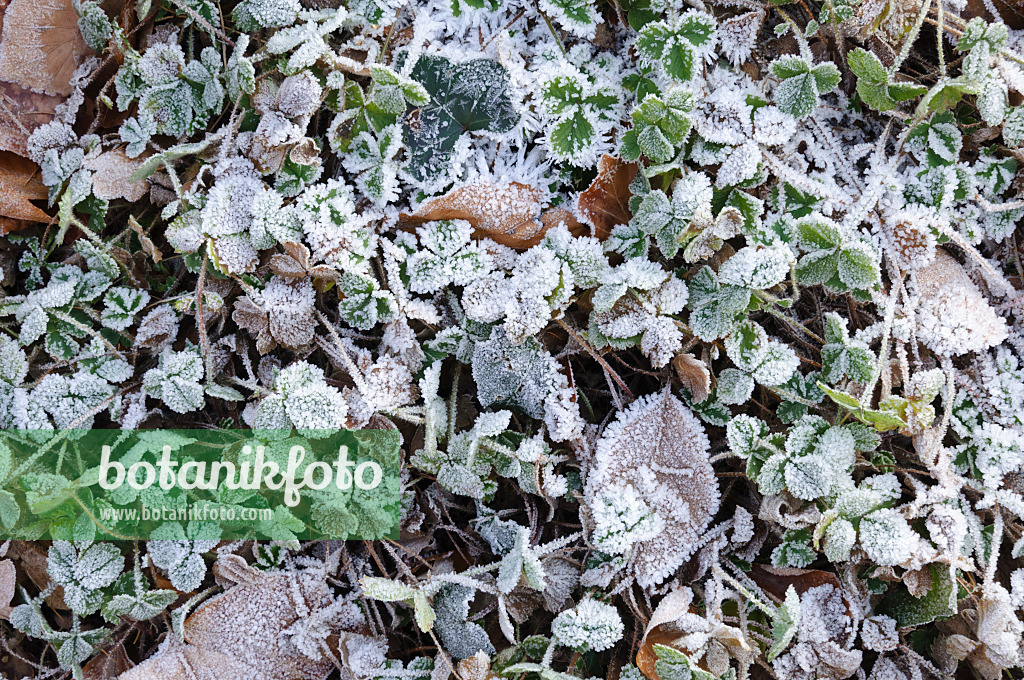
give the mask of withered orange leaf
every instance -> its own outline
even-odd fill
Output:
[[[486,181],[478,180],[452,190],[448,194],[428,201],[412,214],[403,213],[398,220],[401,226],[413,226],[436,220],[464,219],[474,227],[474,235],[478,238],[489,238],[501,244],[515,248],[527,248],[539,242],[546,228],[539,220],[541,209],[541,192],[531,186],[516,182],[496,185]]]
[[[606,154],[598,163],[598,175],[587,189],[579,196],[578,207],[580,216],[592,229],[592,235],[604,241],[615,226],[628,223],[632,216],[629,206],[630,193],[629,186],[638,171],[637,165]]]
[[[0,80],[15,83],[42,94],[67,96],[72,92],[71,77],[84,56],[91,53],[78,28],[78,16],[72,5],[72,0],[11,0],[4,11],[2,34],[0,41]]]
[[[0,151],[0,216],[14,220],[24,221],[22,227],[35,222],[48,222],[51,216],[29,201],[35,199],[47,199],[48,191],[39,178],[39,168],[35,163],[8,151]],[[13,222],[5,222],[3,227],[0,227],[0,233],[7,233],[13,230]]]

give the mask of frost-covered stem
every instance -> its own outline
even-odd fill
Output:
[[[1009,202],[1000,203],[996,204],[989,201],[982,196],[976,191],[974,198],[982,207],[987,212],[1006,212],[1018,209],[1024,207],[1024,198]]]
[[[120,534],[115,531],[104,526],[99,520],[80,499],[76,493],[73,497],[75,501],[83,511],[101,531],[116,539],[123,540],[132,540],[134,538]]]
[[[480,438],[480,447],[490,451],[499,453],[511,457],[515,457],[515,451],[509,447],[484,437]]]
[[[813,55],[810,49],[807,41],[803,34],[803,30],[787,13],[776,7],[778,13],[790,26],[797,40],[802,58],[809,63],[813,63]]]
[[[728,583],[737,590],[740,594],[770,617],[775,618],[778,613],[776,608],[769,603],[763,602],[753,593],[736,579],[723,570],[720,565],[716,564],[713,568],[715,574],[721,579]]]
[[[215,35],[224,42],[233,47],[236,44],[220,29],[211,25],[207,20],[186,4],[180,0],[171,0],[172,3],[191,17],[198,24],[213,35]]]
[[[553,636],[540,662],[542,666],[549,667],[553,659],[554,652],[557,645],[555,636]]]
[[[945,17],[943,4],[944,0],[936,0],[937,24],[937,49],[940,71],[940,77],[943,78],[946,76],[946,66],[944,54],[944,21]]]
[[[908,57],[913,44],[916,40],[923,24],[931,7],[932,0],[924,0],[918,15],[912,28],[905,41],[897,58],[888,70],[890,75],[895,75],[904,61]]]
[[[212,355],[209,345],[209,339],[207,333],[203,302],[205,275],[208,262],[208,254],[209,250],[207,250],[203,261],[198,279],[195,297],[196,297],[196,317],[199,336],[204,362],[204,370],[207,382],[213,382],[214,374],[212,363]]]
[[[1003,521],[1001,509],[997,503],[993,508],[994,520],[992,536],[988,559],[986,564],[985,579],[985,585],[995,582],[995,574],[1003,531]]]
[[[774,387],[765,386],[769,391],[786,400],[796,402],[811,408],[819,409],[821,408],[820,404],[808,400],[794,393],[776,386]]]
[[[562,319],[556,319],[556,322],[575,340],[585,349],[590,356],[596,360],[603,369],[607,375],[611,377],[615,382],[624,392],[629,399],[633,400],[635,397],[618,374],[612,368],[607,361],[602,358],[590,344],[575,331]]]
[[[989,281],[996,284],[1006,292],[1011,299],[1015,298],[1019,295],[1019,291],[1008,282],[999,272],[995,270],[976,248],[966,241],[956,230],[949,226],[940,224],[940,231],[975,260],[979,267],[985,274]]]
[[[370,392],[361,373],[350,357],[332,323],[319,310],[315,310],[321,323],[326,327],[339,351],[345,363],[351,377],[359,392],[365,396],[369,396]]]
[[[417,425],[424,424],[425,420],[422,416],[418,415],[414,410],[406,407],[401,407],[390,411],[390,414],[406,422]]]
[[[449,401],[447,405],[448,409],[447,435],[445,441],[450,443],[454,438],[455,434],[457,410],[457,400],[458,396],[457,391],[461,376],[461,370],[462,366],[461,362],[457,362]]]
[[[567,56],[566,50],[558,33],[548,17],[538,5],[537,10],[544,20],[562,54],[563,58]]]
[[[742,457],[735,453],[730,450],[713,456],[709,458],[709,462],[713,464],[722,460],[733,458],[740,458]]]
[[[897,303],[899,297],[896,285],[890,287],[890,295],[884,318],[878,361],[862,394],[860,400],[861,407],[869,409],[875,387],[881,374],[883,365],[887,362],[889,341]],[[902,283],[902,273],[901,273],[899,283]]]
[[[771,169],[777,176],[801,191],[808,193],[818,198],[829,198],[839,204],[845,206],[850,205],[850,197],[842,194],[837,186],[828,187],[820,183],[810,180],[804,175],[798,173],[788,166],[780,159],[766,149],[763,154]],[[829,190],[834,189],[835,193]]]
[[[763,302],[768,302],[769,306],[765,307],[763,310],[790,325],[794,330],[805,333],[819,343],[825,344],[825,340],[798,321],[790,318],[780,312],[771,305],[771,303],[778,302],[779,298],[776,298],[763,291],[755,291],[755,296]]]

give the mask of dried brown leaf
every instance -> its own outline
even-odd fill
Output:
[[[72,0],[11,0],[4,11],[2,34],[0,41],[0,80],[14,83],[42,94],[67,96],[72,92],[71,77],[82,59],[91,52],[81,35],[78,26],[78,16],[72,5]]]
[[[710,390],[710,372],[704,362],[696,358],[693,354],[686,353],[677,355],[672,362],[673,367],[682,384],[692,395],[695,403],[703,402],[708,397]]]
[[[30,200],[46,200],[49,191],[39,178],[39,168],[35,163],[4,150],[0,154],[0,216],[24,222],[24,226],[36,222],[47,222],[51,219],[49,215],[33,204]],[[7,234],[12,228],[0,229],[0,234]]]
[[[184,644],[170,634],[153,656],[120,676],[120,680],[251,680],[258,677],[262,680],[312,680],[326,678],[335,666],[325,654],[313,660],[292,645],[285,631],[327,602],[328,596],[325,584],[311,572],[258,574],[251,581],[236,586],[202,604],[184,623]]]
[[[413,214],[401,213],[399,220],[400,225],[408,227],[439,220],[464,219],[475,228],[474,236],[478,238],[489,238],[501,244],[514,248],[525,249],[537,244],[543,236],[546,226],[539,221],[541,209],[541,192],[533,187],[516,182],[496,186],[486,181],[478,180],[453,190],[442,197],[429,200]]]
[[[10,604],[15,594],[16,584],[16,570],[13,562],[9,559],[0,560],[0,617],[7,620],[12,610]]]
[[[84,665],[82,669],[85,680],[112,680],[132,667],[132,663],[125,650],[123,644],[118,644],[111,648],[103,650]]]
[[[12,83],[0,82],[0,149],[13,152],[22,156],[27,156],[27,141],[32,132],[38,127],[53,120],[56,106],[64,101],[64,97],[40,94]]]
[[[634,163],[627,163],[618,158],[605,154],[598,163],[598,175],[587,189],[579,196],[578,207],[580,216],[592,229],[592,235],[601,240],[606,240],[615,226],[628,223],[632,216],[629,206],[630,192],[629,185],[635,177],[639,167]]]

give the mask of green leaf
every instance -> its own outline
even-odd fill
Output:
[[[411,78],[421,84],[431,99],[429,104],[418,109],[412,108],[407,112],[403,125],[403,139],[409,155],[407,170],[414,179],[421,182],[435,181],[448,175],[455,143],[463,133],[484,131],[497,134],[509,132],[519,119],[509,93],[509,75],[503,66],[491,59],[475,59],[457,64],[443,57],[425,54],[419,58],[411,72]]]
[[[798,118],[804,118],[812,112],[818,103],[818,91],[815,77],[810,73],[803,73],[786,79],[779,84],[775,91],[776,104],[781,110]]]
[[[857,48],[849,53],[847,57],[849,67],[854,74],[858,76],[858,85],[862,80],[869,83],[885,83],[888,79],[888,72],[877,57],[871,52],[862,48]]]
[[[931,574],[931,588],[922,598],[915,598],[903,583],[896,584],[882,599],[877,608],[878,613],[887,615],[895,619],[899,628],[905,628],[926,625],[940,618],[946,618],[956,614],[956,607],[950,607],[950,597],[957,585],[951,577],[947,566],[932,563],[929,567]]]

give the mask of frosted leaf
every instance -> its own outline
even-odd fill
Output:
[[[321,653],[317,658],[310,657],[295,644],[297,635],[309,627],[312,633],[325,626],[336,634],[343,621],[344,612],[330,605],[332,598],[329,588],[325,588],[322,574],[318,576],[315,570],[261,573],[252,581],[237,585],[205,602],[185,619],[182,629],[184,644],[173,634],[169,635],[153,656],[121,675],[121,680],[150,680],[157,678],[193,677],[211,680],[289,680],[297,677],[324,680],[335,667],[331,659]]]
[[[55,541],[49,550],[47,561],[47,573],[53,581],[64,588],[64,601],[77,614],[81,616],[87,615],[97,610],[104,599],[104,595],[100,590],[112,584],[120,576],[125,564],[124,558],[115,545],[107,543],[90,544],[86,542],[76,549],[75,545],[67,541]]]
[[[178,413],[186,413],[201,409],[205,403],[204,388],[199,383],[204,374],[203,360],[197,347],[193,347],[177,353],[168,349],[161,353],[158,366],[147,371],[143,376],[143,388],[149,395],[161,400],[169,408]]]
[[[359,273],[368,272],[368,259],[374,252],[376,241],[369,224],[373,218],[372,213],[357,214],[352,199],[351,191],[343,182],[333,179],[321,184],[311,185],[300,195],[295,205],[296,215],[300,221],[305,241],[309,246],[314,260],[324,262],[334,267]]]
[[[14,386],[22,385],[28,373],[29,367],[25,352],[19,346],[17,341],[4,336],[0,341],[0,380]]]
[[[747,141],[752,134],[751,117],[751,107],[746,101],[745,95],[738,90],[729,88],[718,88],[703,101],[701,111],[703,115],[695,118],[698,131],[705,140],[717,144],[739,145]]]
[[[767,289],[779,284],[789,276],[791,266],[795,261],[795,257],[787,245],[781,244],[769,247],[753,245],[741,249],[724,263],[719,271],[719,281],[723,284],[735,285],[755,289]]]
[[[560,613],[551,624],[553,633],[560,642],[580,652],[589,651],[599,652],[610,648],[621,639],[624,631],[624,625],[617,611],[612,605],[586,598],[574,608]]]
[[[935,256],[936,239],[931,228],[937,225],[936,215],[925,207],[915,206],[900,211],[884,223],[886,237],[889,243],[886,253],[894,260],[897,266],[904,270],[916,270],[932,262]]]
[[[327,384],[322,370],[304,361],[298,361],[281,370],[275,379],[273,393],[260,402],[257,408],[254,429],[268,429],[291,428],[314,430],[334,429],[344,427],[348,406],[340,391],[336,388]]]
[[[483,323],[490,323],[501,319],[505,314],[506,304],[511,293],[505,274],[501,271],[494,271],[477,279],[466,286],[462,296],[462,305],[467,317],[472,320]]]
[[[283,277],[274,277],[267,285],[262,294],[262,299],[267,311],[270,332],[274,339],[287,347],[300,347],[312,342],[315,325],[313,305],[315,301],[315,294],[312,281],[308,278],[290,281]]]
[[[857,533],[852,523],[847,519],[840,517],[829,524],[824,533],[824,552],[829,561],[838,562],[849,560],[851,552],[856,542]]]
[[[565,30],[581,38],[590,39],[594,37],[599,16],[593,5],[592,0],[541,0],[540,5],[541,9]]]
[[[797,122],[792,115],[782,112],[779,108],[770,105],[758,108],[754,113],[753,119],[754,133],[754,139],[759,143],[769,146],[784,144],[790,140],[796,132]]]
[[[444,648],[457,659],[465,659],[474,656],[477,652],[482,651],[489,655],[493,655],[495,650],[484,629],[478,624],[467,621],[469,613],[469,603],[475,594],[472,589],[461,585],[449,584],[441,588],[434,597],[434,606],[437,616],[435,623],[435,628]]]
[[[757,143],[751,140],[735,148],[720,167],[716,179],[716,187],[723,187],[737,185],[752,179],[757,175],[762,157],[761,151]]]
[[[911,558],[915,547],[920,540],[903,517],[896,510],[889,508],[880,508],[869,513],[862,518],[859,527],[859,536],[861,545],[871,560],[879,565],[886,566],[897,565]]]
[[[428,223],[417,231],[423,248],[407,259],[406,264],[410,279],[410,290],[421,293],[434,292],[451,283],[463,286],[489,271],[491,267],[489,255],[477,244],[471,242],[472,226],[463,219]]]
[[[343,156],[343,163],[346,170],[357,175],[355,182],[358,189],[378,205],[394,202],[398,197],[398,175],[399,165],[395,159],[402,147],[400,129],[397,124],[385,128],[377,135],[362,131],[352,142],[348,153]]]
[[[688,289],[683,281],[662,271],[656,265],[653,269],[646,267],[631,267],[631,263],[640,261],[632,260],[610,273],[606,279],[607,283],[598,290],[594,297],[595,310],[600,310],[606,303],[600,296],[603,291],[611,291],[613,295],[622,296],[606,311],[598,311],[593,315],[593,319],[601,333],[612,339],[631,339],[640,338],[641,349],[656,367],[666,365],[682,346],[682,335],[672,319],[667,316],[681,311],[688,297]],[[643,290],[632,295],[623,295],[631,282],[646,287],[650,287],[655,279],[663,277],[663,281],[656,288]]]
[[[873,651],[882,652],[895,650],[899,643],[899,638],[896,628],[896,621],[888,616],[882,615],[877,615],[866,618],[863,622],[861,630],[861,639],[865,648]]]
[[[166,571],[173,586],[181,591],[190,592],[198,589],[207,571],[206,564],[201,555],[212,550],[219,544],[220,528],[216,524],[210,523],[189,522],[187,529],[175,522],[169,522],[161,525],[152,531],[147,547],[150,558],[155,566]]]
[[[716,396],[722,403],[736,405],[744,404],[749,400],[755,386],[754,379],[747,373],[738,369],[728,368],[719,373],[716,389]]]
[[[114,393],[114,387],[102,378],[87,371],[82,370],[69,377],[51,373],[42,378],[32,391],[31,396],[33,402],[51,416],[58,428],[62,429],[74,426],[88,429],[94,420],[86,414],[99,412],[100,408]]]
[[[368,331],[379,323],[392,321],[398,312],[398,302],[390,291],[382,290],[376,280],[368,276],[355,274],[344,274],[338,281],[339,291],[345,295],[338,305],[339,318],[355,328]]]
[[[624,487],[610,489],[599,497],[591,508],[595,526],[592,538],[596,547],[603,552],[610,554],[629,554],[634,544],[654,538],[664,529],[663,523],[658,515],[652,513],[630,484]]]
[[[322,95],[322,89],[317,79],[309,71],[303,71],[285,78],[277,92],[277,107],[279,111],[289,118],[312,115],[319,105]]]
[[[514,345],[509,342],[503,328],[499,326],[492,330],[489,339],[477,342],[473,353],[472,366],[473,377],[477,385],[477,397],[484,407],[497,403],[505,403],[518,406],[533,418],[542,418],[544,414],[544,402],[557,383],[557,363],[540,345],[534,338],[529,338],[520,345]]]
[[[115,287],[108,290],[104,297],[105,306],[101,316],[103,325],[114,330],[123,331],[133,323],[135,315],[144,308],[150,298],[149,293],[144,290],[139,290],[122,287]]]
[[[139,324],[135,338],[137,346],[150,348],[159,351],[172,342],[176,337],[178,329],[178,316],[169,305],[160,305],[148,313]]]
[[[999,344],[1007,337],[1006,321],[999,316],[961,266],[944,249],[937,249],[934,261],[917,272],[915,281],[920,300],[916,316],[917,334],[922,343],[940,355],[953,356],[986,349]]]
[[[864,289],[872,287],[877,283],[880,277],[879,272],[878,257],[867,243],[860,241],[845,244],[839,254],[838,263],[838,275],[843,284],[853,289]]]
[[[718,30],[718,35],[721,42],[721,50],[733,65],[738,66],[748,59],[755,46],[758,33],[766,14],[761,10],[756,10],[727,19],[720,24]]]
[[[665,529],[653,538],[635,544],[630,559],[631,568],[640,586],[649,587],[664,581],[689,558],[699,537],[719,505],[719,491],[708,457],[709,442],[699,421],[677,398],[667,392],[640,398],[619,414],[597,443],[583,496],[588,506],[593,507],[601,497],[617,486],[630,484],[647,507],[663,519]]]

